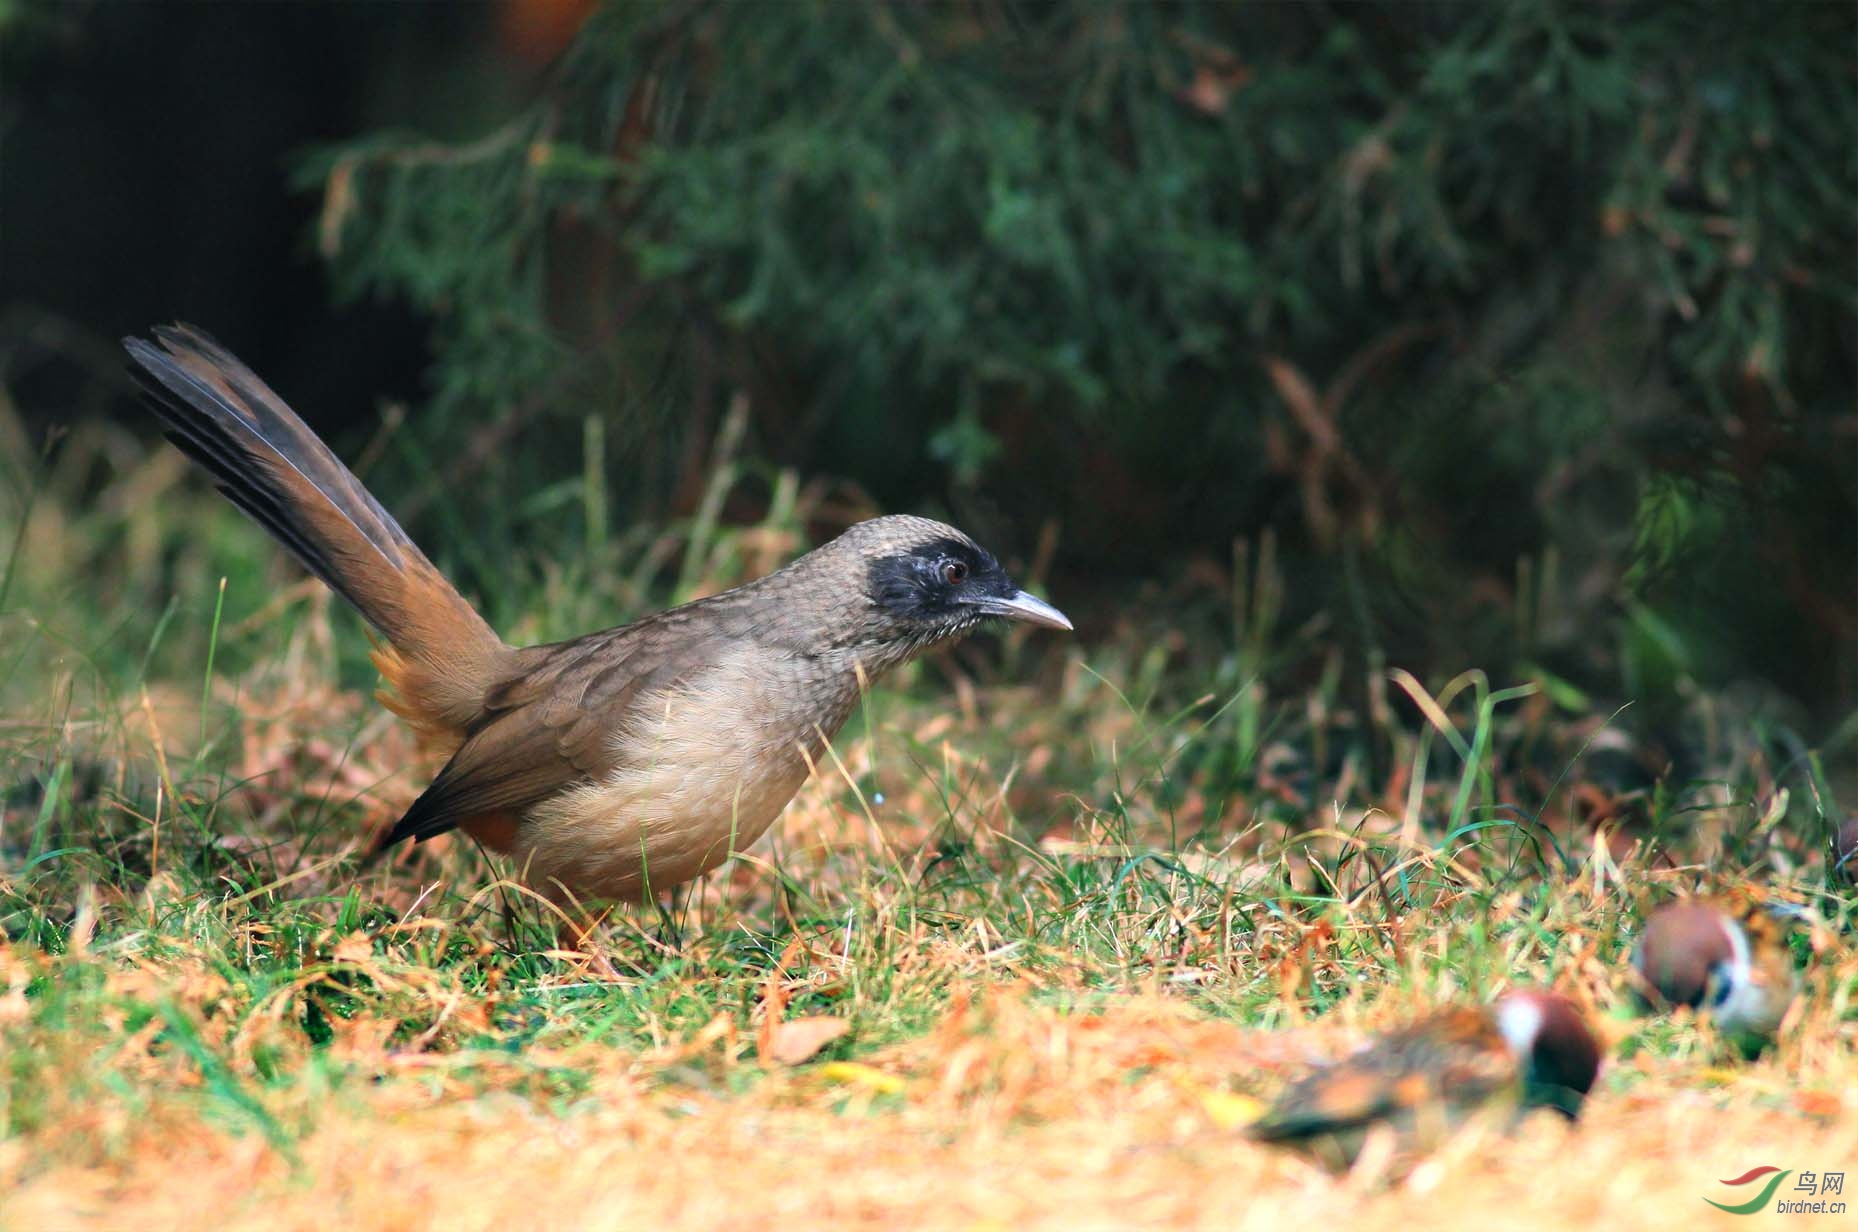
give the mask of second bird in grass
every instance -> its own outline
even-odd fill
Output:
[[[1792,904],[1744,899],[1718,901],[1692,897],[1669,902],[1651,913],[1631,956],[1641,997],[1656,1010],[1688,1007],[1710,1015],[1724,1033],[1757,1046],[1775,1033],[1800,988],[1786,934],[1790,924],[1805,914]]]
[[[1446,1009],[1369,1041],[1360,1050],[1293,1083],[1248,1133],[1255,1140],[1304,1147],[1331,1166],[1343,1167],[1357,1158],[1373,1128],[1386,1125],[1407,1147],[1428,1150],[1479,1113],[1513,1116],[1531,1107],[1549,1107],[1572,1119],[1597,1078],[1603,1050],[1581,1013],[1565,996],[1528,988],[1507,993],[1490,1006]]]
[[[866,521],[767,577],[631,624],[552,645],[512,647],[499,638],[349,470],[251,370],[201,331],[179,326],[155,329],[155,341],[125,340],[152,406],[181,450],[209,471],[223,492],[372,624],[387,642],[374,656],[389,689],[382,700],[451,755],[443,769],[381,842],[421,841],[457,828],[513,859],[521,876],[556,899],[641,899],[714,868],[756,840],[788,803],[873,678],[996,617],[1069,630],[1059,611],[1019,589],[994,557],[959,530],[927,519],[894,515]]]

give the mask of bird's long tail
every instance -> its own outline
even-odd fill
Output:
[[[440,736],[459,732],[480,714],[484,694],[511,652],[342,462],[255,373],[205,333],[184,324],[155,328],[155,341],[124,339],[139,381],[174,444],[211,474],[220,490],[294,554],[300,563],[359,611],[387,640],[374,657],[393,692],[382,699],[416,725]]]

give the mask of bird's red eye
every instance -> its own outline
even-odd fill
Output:
[[[969,573],[968,565],[955,559],[944,563],[942,570],[944,580],[951,585],[959,585],[967,580]]]

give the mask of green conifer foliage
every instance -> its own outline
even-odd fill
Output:
[[[405,296],[433,316],[438,357],[428,433],[530,418],[606,419],[642,513],[681,503],[732,390],[751,396],[754,448],[773,459],[856,477],[888,504],[951,503],[970,518],[1031,526],[1057,515],[1073,563],[1144,568],[1272,527],[1284,537],[1294,604],[1357,613],[1364,641],[1629,669],[1636,611],[1809,694],[1818,666],[1797,672],[1758,649],[1784,633],[1852,661],[1853,612],[1852,322],[1858,159],[1853,7],[1827,4],[1473,4],[817,3],[614,5],[597,14],[533,107],[469,146],[379,135],[315,155],[307,170],[327,193],[319,241],[345,289]],[[1567,620],[1516,619],[1519,561],[1557,579]],[[569,474],[578,432],[527,433],[510,466]]]

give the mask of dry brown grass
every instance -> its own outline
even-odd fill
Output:
[[[0,636],[0,925],[0,1227],[947,1227],[1656,1227],[1735,1222],[1702,1202],[1757,1163],[1827,1173],[1858,1162],[1858,973],[1851,888],[1825,883],[1818,837],[1832,794],[1817,759],[1781,760],[1725,702],[1705,699],[1707,779],[1632,798],[1584,771],[1583,748],[1606,717],[1551,707],[1542,693],[1484,705],[1471,675],[1433,691],[1399,674],[1368,681],[1364,708],[1333,684],[1272,692],[1254,668],[1285,653],[1248,599],[1232,663],[1201,671],[1186,637],[1137,625],[1039,662],[1016,641],[999,671],[978,656],[929,665],[927,686],[884,693],[763,846],[700,884],[675,907],[675,938],[654,918],[615,919],[604,946],[618,979],[552,947],[551,920],[459,844],[429,843],[364,876],[349,857],[424,781],[413,743],[368,706],[358,637],[337,636],[314,588],[281,587],[260,610],[249,583],[211,636],[212,577],[271,567],[267,546],[188,505],[164,532],[122,499],[122,536],[70,512],[35,523]],[[1536,1117],[1508,1140],[1475,1129],[1414,1169],[1337,1175],[1245,1140],[1238,1124],[1299,1069],[1435,1002],[1486,998],[1510,983],[1555,983],[1589,1008],[1615,1050],[1579,1126]],[[1684,888],[1750,882],[1814,905],[1822,923],[1795,940],[1809,990],[1773,1052],[1742,1064],[1697,1023],[1634,1017],[1619,972],[1645,905]],[[204,609],[150,629],[171,570]],[[190,528],[208,525],[227,543],[201,548]],[[185,682],[215,644],[219,669]]]
[[[345,1040],[337,1054],[380,1080],[327,1101],[295,1148],[295,1167],[263,1141],[186,1117],[125,1128],[118,1158],[28,1165],[34,1150],[62,1154],[58,1137],[11,1144],[0,1160],[8,1227],[572,1227],[1279,1228],[1305,1221],[1352,1227],[1692,1227],[1715,1214],[1700,1199],[1723,1194],[1713,1181],[1763,1161],[1816,1170],[1843,1169],[1858,1153],[1858,1096],[1852,1092],[1850,1041],[1814,1048],[1798,1040],[1773,1059],[1726,1075],[1674,1060],[1635,1067],[1627,1088],[1616,1073],[1577,1130],[1537,1117],[1512,1139],[1462,1138],[1402,1180],[1332,1176],[1303,1161],[1243,1141],[1208,1094],[1293,1064],[1300,1040],[1206,1020],[1170,999],[1133,994],[1102,1013],[1079,1015],[1036,1009],[1010,987],[952,1009],[922,1041],[877,1052],[857,1064],[770,1073],[739,1095],[685,1085],[673,1076],[697,1052],[727,1061],[743,1042],[705,1033],[643,1053],[511,1059],[516,1071],[556,1062],[585,1068],[591,1081],[571,1107],[552,1111],[498,1090],[496,1067],[473,1063],[474,1080],[459,1083],[434,1057],[382,1053],[378,1040]]]
[[[1731,1063],[1703,1026],[1632,1019],[1617,972],[1629,914],[1643,884],[1695,878],[1630,862],[1601,879],[1474,894],[1475,878],[1438,899],[1429,923],[1328,904],[1303,920],[1278,918],[1268,898],[1240,900],[1237,927],[1222,941],[1203,886],[1183,887],[1172,923],[1151,888],[1107,908],[1077,904],[1112,941],[1035,947],[985,886],[962,886],[968,919],[944,919],[890,871],[921,868],[933,846],[926,828],[874,829],[845,783],[814,782],[784,820],[772,859],[861,936],[817,918],[780,925],[782,879],[754,860],[702,888],[676,960],[643,934],[616,932],[612,954],[639,974],[606,986],[569,958],[536,966],[503,945],[500,920],[434,897],[410,871],[438,871],[486,888],[468,853],[431,853],[366,889],[400,911],[344,933],[332,904],[301,887],[340,892],[345,879],[299,846],[274,871],[287,886],[236,904],[154,876],[134,898],[97,884],[78,903],[65,954],[16,942],[0,953],[0,1025],[15,1053],[9,1136],[0,1149],[0,1225],[11,1227],[576,1227],[1279,1228],[1306,1220],[1342,1226],[1694,1226],[1721,1179],[1760,1163],[1832,1172],[1858,1158],[1858,959],[1829,928],[1815,931],[1807,998],[1776,1050],[1754,1064]],[[1442,996],[1477,996],[1511,979],[1558,982],[1623,1046],[1578,1128],[1541,1116],[1504,1141],[1476,1129],[1409,1173],[1340,1176],[1242,1138],[1248,1105],[1304,1066]],[[772,1059],[770,1034],[785,1019],[845,1021],[851,1033],[797,1066]],[[303,1026],[319,990],[340,992],[352,1010],[315,1043]],[[729,944],[736,915],[781,943],[748,963]],[[617,1036],[588,1040],[584,1020],[630,998],[637,1010]],[[973,817],[968,841],[997,859],[1021,840]],[[1075,833],[1053,845],[1128,853],[1128,837],[1081,843]],[[995,792],[977,791],[976,815],[1002,823]],[[846,751],[853,781],[869,771],[869,746]],[[1560,938],[1550,955],[1529,934],[1538,926]],[[255,980],[265,950],[291,951]],[[1404,945],[1351,944],[1353,931]],[[312,784],[316,757],[294,766]]]

